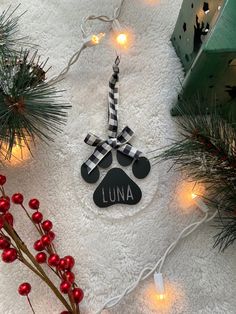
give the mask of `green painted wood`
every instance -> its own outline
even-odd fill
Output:
[[[204,49],[206,50],[219,51],[229,51],[236,52],[236,0],[228,0],[225,4],[222,10],[220,17],[217,22],[207,41],[206,41]]]
[[[184,0],[178,18],[171,40],[175,49],[177,54],[181,60],[184,68],[186,72],[189,70],[192,64],[198,56],[199,51],[203,48],[202,46],[208,39],[214,30],[216,24],[220,14],[227,0],[212,0],[208,1],[198,0]],[[217,9],[221,6],[221,10]],[[209,7],[209,11],[205,10]]]
[[[183,88],[178,101],[178,105],[189,102],[197,97],[201,97],[202,106],[205,108],[209,106],[215,106],[223,111],[227,111],[236,101],[236,0],[228,0],[222,1],[218,0],[204,1],[194,1],[194,6],[191,11],[189,8],[192,2],[188,0],[183,2],[179,17],[172,37],[172,41],[177,53],[181,60],[186,71],[186,75],[183,84]],[[201,43],[198,42],[198,50],[194,52],[195,38],[191,38],[192,47],[190,48],[189,40],[186,45],[187,38],[183,36],[177,42],[176,37],[180,31],[180,27],[187,18],[193,22],[186,24],[192,25],[192,30],[188,35],[195,36],[196,28],[204,31],[208,22],[210,31],[205,35],[200,35]],[[203,10],[204,2],[209,5],[209,11],[206,15]],[[177,112],[175,106],[171,112],[174,116]],[[197,12],[198,22],[193,20]],[[219,5],[221,5],[221,10],[217,10]],[[188,63],[185,55],[189,56]],[[195,6],[195,13],[192,12]],[[226,106],[229,102],[231,106]],[[189,53],[193,49],[192,54]]]

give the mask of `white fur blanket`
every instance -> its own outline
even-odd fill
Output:
[[[201,217],[197,209],[184,209],[179,199],[181,180],[174,171],[167,173],[168,166],[161,163],[153,168],[151,174],[144,180],[139,181],[144,195],[142,202],[134,207],[115,206],[104,210],[98,210],[91,200],[95,186],[88,185],[80,178],[80,166],[93,150],[82,142],[88,131],[92,131],[102,137],[106,136],[107,90],[115,53],[107,41],[100,46],[86,50],[66,78],[59,86],[67,90],[62,97],[73,106],[69,113],[68,122],[63,131],[49,147],[39,142],[34,150],[34,157],[15,165],[8,165],[3,171],[8,177],[7,190],[11,193],[21,191],[27,198],[36,197],[40,198],[44,215],[53,220],[57,237],[55,243],[62,255],[71,254],[76,257],[77,265],[75,270],[79,283],[85,292],[85,299],[81,306],[82,313],[92,314],[109,298],[122,292],[125,287],[136,279],[140,271],[148,262],[152,266],[185,226]],[[121,15],[121,21],[134,30],[135,41],[128,54],[123,56],[120,68],[121,92],[120,121],[121,126],[129,125],[135,132],[135,139],[131,142],[143,151],[147,151],[164,146],[176,133],[175,125],[170,117],[169,110],[176,99],[183,73],[181,65],[170,42],[170,38],[180,9],[181,0],[126,0]],[[203,226],[196,233],[181,243],[165,264],[163,272],[167,282],[168,297],[165,303],[161,304],[156,300],[152,278],[144,282],[119,305],[106,313],[129,314],[149,314],[153,313],[174,314],[234,314],[236,307],[235,248],[230,248],[222,255],[212,248],[215,229],[211,226]],[[26,14],[22,17],[20,27],[22,34],[28,34],[35,43],[40,45],[39,52],[44,57],[51,57],[49,62],[53,67],[49,76],[58,73],[65,65],[71,55],[81,45],[80,23],[83,17],[89,14],[106,14],[111,15],[119,0],[21,0],[20,12],[27,10]],[[58,314],[64,309],[57,302],[53,294],[26,269],[18,263],[8,265],[1,263],[0,298],[0,314],[22,314],[31,313],[25,299],[17,296],[17,287],[23,281],[31,281],[33,288],[31,298],[37,314]],[[21,221],[22,214],[19,209],[15,214],[18,225],[31,246],[36,239],[36,234],[25,218]],[[18,0],[1,0],[0,10],[6,9],[10,2],[13,6],[18,4]],[[105,26],[97,23],[99,31]],[[131,168],[128,172],[131,176]]]

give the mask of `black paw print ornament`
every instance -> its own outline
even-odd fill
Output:
[[[113,74],[109,82],[108,113],[108,139],[104,140],[91,133],[88,134],[85,139],[85,143],[91,146],[95,146],[95,149],[93,153],[81,167],[81,175],[86,182],[91,184],[95,183],[99,180],[100,174],[99,168],[108,169],[112,164],[112,150],[116,150],[116,155],[118,163],[123,167],[132,166],[132,174],[138,179],[143,179],[149,174],[151,167],[149,160],[143,156],[142,152],[138,150],[129,143],[134,134],[134,133],[127,125],[118,135],[118,107],[119,93],[117,84],[119,80],[119,64],[120,60],[118,56],[113,67]],[[142,196],[141,188],[120,168],[115,167],[109,170],[94,192],[93,199],[96,205],[101,208],[105,208],[115,204],[120,204],[135,205],[141,200]]]

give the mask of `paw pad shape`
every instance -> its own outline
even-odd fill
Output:
[[[93,199],[96,205],[101,208],[105,208],[111,206],[115,204],[121,204],[134,205],[138,203],[142,198],[142,194],[141,190],[137,184],[120,168],[111,168],[107,173],[94,192]],[[118,151],[117,152],[117,161],[121,166],[126,167],[132,165],[132,171],[134,176],[138,179],[142,179],[146,177],[149,173],[151,168],[149,160],[145,157],[141,157],[137,160],[125,155]],[[81,167],[81,174],[84,180],[88,183],[95,183],[99,180],[100,174],[99,167],[106,169],[110,167],[112,163],[112,154],[110,151],[106,156],[92,172],[89,175],[87,171],[87,167],[84,163]]]

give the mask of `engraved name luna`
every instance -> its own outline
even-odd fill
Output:
[[[131,200],[134,200],[134,198],[130,185],[126,185],[128,186],[124,188],[124,186],[118,187],[120,186],[106,188],[106,190],[103,186],[101,193],[102,191],[102,199],[103,203],[114,203],[127,202]]]

